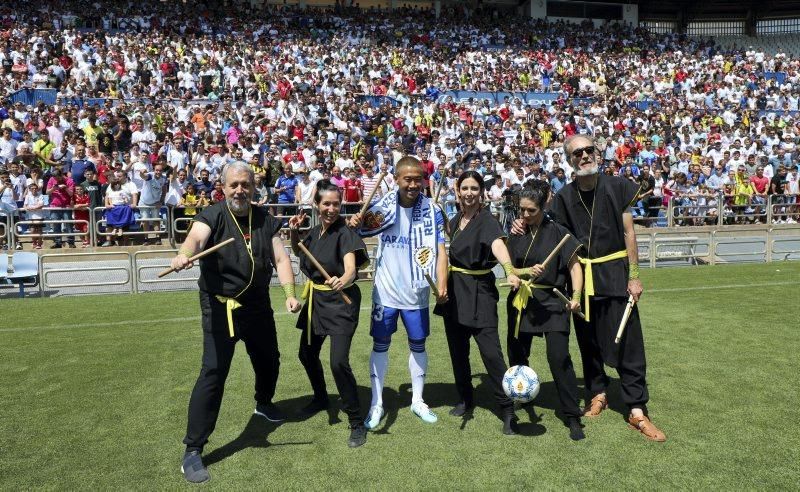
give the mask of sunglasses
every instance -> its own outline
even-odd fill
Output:
[[[592,145],[593,146],[588,146],[576,149],[571,152],[571,155],[576,158],[578,158],[582,157],[584,153],[586,153],[593,156],[596,150],[594,146]]]

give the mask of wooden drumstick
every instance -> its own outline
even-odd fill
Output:
[[[627,323],[632,312],[633,307],[635,303],[633,296],[634,295],[630,295],[621,321],[615,338],[615,344],[619,344],[624,333]]]
[[[564,303],[568,305],[570,304],[571,300],[566,297],[561,291],[555,288],[552,289],[555,295],[561,299]],[[579,311],[575,313],[579,318],[585,320],[585,316],[582,312]]]
[[[433,200],[434,204],[438,204],[440,194],[443,188],[446,181],[446,175],[443,174],[438,186]]]
[[[439,298],[439,291],[432,278],[428,273],[425,273],[424,275],[435,297]]]
[[[572,236],[570,234],[566,234],[562,239],[546,258],[543,262],[542,265],[543,270],[546,268],[550,261],[552,261],[555,256],[565,244]]]
[[[369,195],[365,200],[359,213],[363,221],[363,216],[366,211],[369,207],[375,194],[380,187],[387,173],[385,172],[381,172],[378,177],[378,180],[376,185],[371,191]]]
[[[320,274],[322,274],[325,279],[328,280],[332,277],[326,272],[323,266],[319,263],[309,250],[304,246],[302,242],[298,242],[298,247],[303,253],[312,263]],[[343,300],[347,305],[352,304],[352,301],[347,294],[342,291],[338,291]]]
[[[196,254],[189,258],[189,262],[194,262],[204,257],[233,242],[234,238],[231,237],[222,242]],[[171,267],[165,270],[164,270],[158,274],[158,278],[163,277],[177,270]]]
[[[570,234],[566,234],[550,253],[542,263],[541,262],[543,272],[547,266],[554,258],[560,250],[565,244],[572,236]],[[520,272],[526,269],[525,268],[521,268]]]

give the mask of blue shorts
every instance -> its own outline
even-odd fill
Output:
[[[390,339],[393,333],[397,331],[397,325],[398,317],[401,317],[409,339],[414,340],[421,340],[426,338],[430,335],[429,316],[429,311],[427,307],[413,310],[390,308],[377,304],[373,304],[371,320],[370,336],[377,339]]]

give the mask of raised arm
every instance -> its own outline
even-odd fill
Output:
[[[279,280],[284,290],[286,297],[286,307],[288,312],[298,312],[301,306],[296,296],[294,278],[290,259],[278,234],[272,238],[273,262],[276,267]]]
[[[177,271],[184,269],[191,268],[193,263],[189,262],[189,258],[203,250],[211,234],[211,229],[207,224],[200,222],[194,222],[186,239],[179,249],[178,255],[171,260],[171,267]]]

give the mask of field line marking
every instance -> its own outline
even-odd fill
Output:
[[[0,333],[28,331],[48,330],[70,328],[89,328],[148,324],[159,323],[173,323],[195,321],[199,321],[201,316],[194,316],[190,317],[185,317],[143,320],[118,321],[87,323],[67,325],[58,325],[34,326],[23,328],[4,328],[0,329]],[[773,282],[742,284],[732,284],[684,287],[653,289],[649,290],[645,289],[644,294],[700,291],[739,288],[767,287],[778,286],[799,285],[800,281],[783,281],[781,282]],[[290,316],[294,316],[295,314],[282,311],[275,311],[275,317]],[[371,305],[360,307],[360,311],[371,311]]]
[[[201,316],[192,316],[190,317],[184,317],[142,320],[119,321],[101,322],[61,325],[55,325],[33,326],[21,328],[4,328],[0,329],[0,333],[47,330],[51,330],[79,328],[90,328],[105,327],[143,325],[161,323],[174,323],[196,321],[200,321]],[[274,316],[296,316],[296,313],[290,313],[283,311],[277,311]],[[360,311],[371,311],[371,306],[360,307]]]
[[[683,287],[652,289],[645,289],[644,294],[651,293],[666,293],[671,292],[694,291],[715,290],[720,289],[764,287],[795,285],[800,284],[800,281],[784,281],[780,282],[771,282],[759,283],[737,284],[711,285],[705,286]]]

